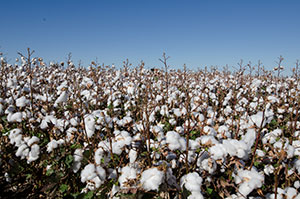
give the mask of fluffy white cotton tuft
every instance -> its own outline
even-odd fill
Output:
[[[128,166],[124,166],[126,167],[123,167],[121,171],[121,175],[120,175],[118,180],[120,184],[121,189],[122,188],[126,188],[127,187],[126,182],[133,179],[136,179],[137,172],[136,169]]]
[[[141,183],[144,190],[148,191],[153,190],[157,190],[158,192],[158,189],[164,178],[164,172],[159,170],[156,168],[151,168],[144,171],[143,172],[141,178]]]
[[[264,175],[260,173],[258,173],[254,167],[249,171],[250,170],[242,170],[242,169],[238,171],[236,176],[235,177],[235,183],[238,184],[239,184],[239,192],[244,196],[246,196],[254,190],[254,189],[259,188],[261,187],[263,182],[264,182]]]
[[[166,141],[170,150],[185,150],[186,148],[186,140],[177,133],[178,132],[173,131],[169,131],[168,133],[167,131],[166,137]]]
[[[66,102],[68,99],[68,92],[67,91],[63,91],[60,95],[56,100],[54,104],[55,107],[60,103]]]
[[[92,190],[100,187],[100,185],[104,183],[106,177],[106,173],[104,169],[100,166],[95,167],[95,165],[93,164],[87,164],[83,170],[82,169],[81,176],[81,182],[91,181],[94,184],[88,184],[94,186],[88,186],[88,188]]]
[[[201,188],[203,180],[199,175],[199,174],[195,172],[184,175],[180,180],[180,184],[182,188],[184,186],[187,190],[191,192],[191,194],[189,198],[199,198],[199,199],[203,198],[203,195],[201,193]]]
[[[28,104],[29,100],[26,99],[25,96],[23,96],[17,99],[16,100],[16,106],[19,107],[24,107]]]
[[[91,114],[87,115],[84,117],[85,129],[88,138],[92,137],[93,133],[94,135],[95,129],[95,117],[94,119],[93,115],[89,115]]]

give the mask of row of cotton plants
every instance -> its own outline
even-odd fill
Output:
[[[213,68],[209,71],[169,70],[164,56],[162,62],[166,64],[164,69],[145,69],[143,62],[134,68],[126,61],[121,69],[92,62],[88,68],[74,66],[70,58],[67,62],[45,64],[42,58],[35,58],[28,49],[28,55],[16,60],[15,64],[8,64],[5,58],[1,58],[0,120],[1,140],[0,172],[1,194],[3,198],[19,197],[102,198],[255,198],[300,198],[300,137],[299,102],[300,86],[297,73],[285,78],[265,70],[260,74],[250,75],[245,72],[246,66],[241,65],[241,70],[235,72],[219,71]],[[280,65],[275,72],[283,69]]]

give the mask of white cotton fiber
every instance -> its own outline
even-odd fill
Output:
[[[23,96],[17,99],[16,100],[16,106],[19,107],[24,107],[28,104],[29,100],[26,99],[25,96]]]
[[[248,129],[246,134],[244,135],[243,140],[247,145],[249,150],[250,150],[254,143],[256,139],[256,133],[255,129]]]
[[[11,144],[15,144],[15,146],[20,146],[22,143],[22,135],[21,133],[23,132],[19,129],[14,129],[10,131],[9,132],[9,136],[10,142]]]
[[[137,151],[133,149],[131,149],[129,153],[129,160],[131,164],[135,162],[137,158]]]
[[[266,123],[266,114],[265,114],[262,112],[258,112],[257,114],[250,116],[250,121],[254,123],[255,124],[257,128],[264,127]]]
[[[159,170],[156,168],[151,168],[144,171],[143,172],[141,178],[141,182],[143,189],[147,191],[154,190],[158,191],[158,189],[164,178],[164,172]]]
[[[40,148],[39,145],[35,144],[34,143],[31,147],[31,149],[29,153],[29,157],[28,158],[27,163],[31,163],[33,161],[37,160],[39,157],[40,152]]]
[[[95,118],[91,115],[85,115],[84,120],[85,126],[85,130],[88,138],[92,137],[93,133],[94,135],[95,129]]]
[[[18,157],[22,157],[20,158],[23,159],[27,156],[28,156],[29,150],[28,146],[26,144],[22,144],[18,149],[16,153],[17,158]]]
[[[49,153],[53,151],[53,149],[57,148],[58,146],[58,142],[57,141],[53,139],[53,140],[50,141],[47,145],[47,152]]]
[[[186,142],[184,138],[180,136],[177,132],[173,131],[169,131],[168,133],[167,131],[166,137],[166,141],[170,150],[185,150],[186,148]]]
[[[244,196],[246,196],[255,189],[261,187],[263,182],[264,182],[264,175],[257,172],[255,168],[253,167],[250,171],[248,170],[242,170],[242,169],[238,171],[236,176],[235,177],[235,183],[238,184],[239,184],[239,192]]]
[[[22,113],[23,112],[15,112],[17,113],[9,114],[8,113],[7,120],[9,122],[22,122],[22,116],[23,118]]]
[[[39,138],[35,136],[34,136],[28,140],[27,145],[30,146],[34,144],[34,143],[38,143],[39,142]]]
[[[60,95],[56,100],[54,104],[55,107],[60,103],[66,102],[68,99],[68,95],[67,91],[63,91]]]
[[[191,192],[191,196],[190,194],[189,198],[203,198],[202,194],[201,193],[201,187],[203,180],[199,175],[197,172],[193,172],[185,175],[180,179],[180,184],[182,188],[184,186],[187,190]]]
[[[83,183],[94,178],[95,176],[96,178],[95,165],[93,164],[88,164],[88,166],[87,164],[81,172],[81,182]]]
[[[73,158],[74,156],[74,161],[78,162],[82,161],[83,157],[83,151],[85,150],[81,149],[79,149],[79,148],[75,150],[74,153]]]
[[[222,159],[226,157],[228,153],[227,152],[224,147],[223,144],[217,143],[219,144],[216,144],[213,146],[209,148],[209,153],[210,153],[212,158],[215,160]]]
[[[129,181],[127,180],[135,179],[137,174],[137,173],[136,169],[128,166],[124,166],[126,167],[123,167],[121,171],[121,175],[120,175],[118,180],[120,184],[121,189],[122,188],[125,188],[126,186],[125,182]]]
[[[264,168],[264,173],[267,175],[269,175],[273,173],[274,171],[274,167],[271,165],[266,165]]]

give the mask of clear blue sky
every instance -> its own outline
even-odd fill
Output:
[[[141,0],[137,1],[131,0],[82,1],[74,0],[65,1],[51,0],[37,0],[33,1],[27,0],[4,0],[0,2],[1,6],[0,17],[1,21],[0,42],[0,51],[4,52],[7,58],[13,59],[17,56],[17,52],[25,52],[27,47],[34,49],[37,56],[42,56],[48,61],[63,61],[70,51],[76,64],[81,59],[84,65],[88,65],[91,61],[97,57],[99,62],[108,65],[113,63],[117,66],[121,66],[123,60],[127,58],[135,65],[144,59],[147,67],[162,67],[158,60],[164,51],[171,57],[170,62],[171,68],[181,68],[185,62],[189,68],[195,68],[214,65],[223,66],[227,64],[234,67],[241,58],[246,62],[251,61],[255,64],[260,59],[266,67],[273,68],[277,59],[281,54],[285,59],[283,66],[292,67],[296,60],[300,58],[300,1],[282,0],[254,0],[250,1],[234,0],[219,1],[163,0]]]

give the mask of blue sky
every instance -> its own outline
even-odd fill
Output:
[[[163,0],[141,0],[137,1],[131,0],[82,1],[74,0],[65,1],[49,0],[23,1],[9,0],[1,1],[1,13],[0,49],[7,58],[12,60],[17,56],[17,52],[25,52],[27,47],[36,50],[35,55],[44,57],[48,61],[64,61],[68,53],[72,53],[75,63],[81,60],[84,65],[88,65],[90,61],[97,58],[99,62],[108,65],[113,63],[117,66],[121,66],[123,60],[127,59],[136,66],[143,59],[147,68],[163,66],[158,60],[164,51],[171,57],[169,61],[171,68],[181,68],[185,62],[190,69],[202,68],[206,66],[217,65],[221,67],[225,65],[236,66],[240,59],[254,63],[260,60],[269,69],[273,68],[276,64],[277,57],[281,55],[285,58],[283,65],[289,70],[300,57],[300,1],[282,0],[254,0],[250,1],[232,0],[221,1]]]

